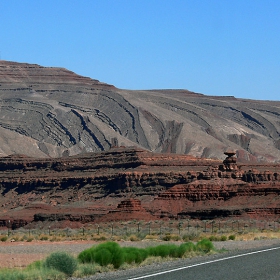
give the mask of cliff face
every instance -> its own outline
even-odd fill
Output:
[[[279,213],[280,205],[280,164],[237,164],[235,156],[229,155],[224,161],[196,158],[187,155],[165,154],[152,153],[136,148],[114,148],[106,152],[98,153],[91,153],[57,159],[47,158],[34,158],[17,155],[0,158],[0,226],[7,226],[9,219],[13,227],[18,227],[29,223],[51,221],[70,221],[82,223],[133,219],[148,220],[166,218],[198,218],[202,219],[225,218],[236,216],[244,218],[258,218],[262,216],[275,219]]]
[[[135,146],[155,152],[185,154],[202,157],[223,159],[223,152],[228,146],[237,151],[239,161],[272,162],[279,162],[280,156],[280,102],[262,101],[239,99],[232,97],[217,97],[198,94],[185,90],[158,90],[142,91],[122,90],[110,85],[85,77],[80,76],[63,68],[45,67],[33,64],[11,62],[0,60],[0,155],[21,154],[37,157],[59,157],[84,153],[106,151],[115,146]]]

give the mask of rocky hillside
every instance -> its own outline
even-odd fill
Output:
[[[81,76],[62,68],[43,67],[38,65],[12,62],[0,60],[0,156],[6,156],[12,154],[22,154],[38,157],[57,157],[74,155],[86,152],[108,151],[112,146],[134,146],[154,152],[163,153],[189,154],[194,156],[220,159],[224,158],[223,152],[229,147],[237,151],[239,163],[246,160],[280,162],[280,101],[261,101],[202,95],[185,90],[122,90],[96,80]]]

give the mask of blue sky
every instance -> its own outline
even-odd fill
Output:
[[[36,63],[45,66],[57,66],[66,68],[79,74],[111,84],[124,89],[186,89],[208,95],[228,95],[242,98],[280,100],[280,0],[124,0],[0,0],[0,45],[1,59],[20,62]]]

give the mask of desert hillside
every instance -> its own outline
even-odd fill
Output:
[[[273,162],[280,162],[280,101],[263,101],[240,99],[229,97],[208,96],[184,90],[123,90],[87,77],[83,77],[63,68],[45,67],[33,64],[11,62],[0,60],[0,156],[5,156],[13,154],[23,154],[36,157],[57,157],[73,155],[89,152],[107,151],[113,146],[133,146],[153,152],[185,154],[200,157],[224,159],[223,152],[230,147],[236,151],[239,163],[246,160],[258,162],[264,161]]]

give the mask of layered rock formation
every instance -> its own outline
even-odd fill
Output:
[[[0,60],[0,155],[21,154],[37,157],[58,157],[91,152],[107,151],[114,146],[135,146],[155,152],[166,153],[188,154],[199,157],[224,159],[223,153],[228,147],[232,147],[237,153],[239,162],[243,161],[268,162],[279,162],[280,156],[280,102],[247,100],[230,97],[223,97],[207,96],[184,90],[158,90],[142,91],[122,90],[110,85],[85,77],[80,76],[63,68],[45,67],[33,64],[11,62]]]
[[[10,226],[14,228],[39,222],[53,222],[58,226],[64,221],[69,221],[75,223],[91,223],[104,221],[125,220],[137,219],[141,220],[189,218],[211,219],[216,218],[229,218],[234,216],[257,219],[261,217],[277,219],[280,207],[280,164],[237,164],[233,153],[226,152],[227,157],[224,161],[193,157],[188,155],[165,154],[153,153],[132,146],[131,148],[113,148],[106,152],[98,153],[89,153],[80,155],[53,159],[49,158],[34,158],[21,155],[16,155],[0,158],[0,226]]]

